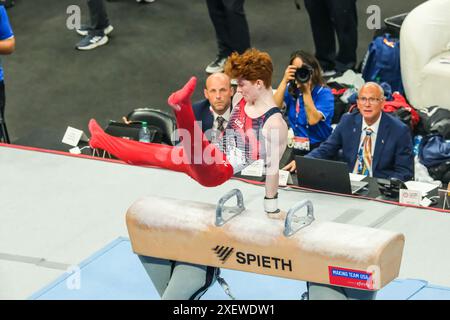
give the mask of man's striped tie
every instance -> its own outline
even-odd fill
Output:
[[[360,148],[358,152],[357,167],[355,171],[359,174],[365,175],[369,176],[371,171],[372,165],[372,141],[371,136],[373,132],[374,131],[370,128],[369,128],[365,130],[366,135]]]

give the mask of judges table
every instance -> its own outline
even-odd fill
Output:
[[[340,195],[363,199],[372,200],[402,206],[408,206],[444,212],[450,212],[450,193],[447,189],[447,185],[440,187],[436,184],[424,183],[417,183],[413,181],[412,186],[407,181],[407,186],[400,188],[396,186],[384,193],[382,191],[383,186],[390,185],[389,179],[379,179],[371,177],[365,177],[361,182],[367,182],[367,186],[366,186],[352,195],[342,194]],[[422,204],[412,204],[402,203],[400,199],[400,189],[405,189],[414,193],[421,192],[421,198],[417,199],[423,199]],[[288,186],[295,189],[306,189],[297,186],[297,177],[293,176],[294,183]],[[327,193],[326,191],[321,190],[307,189],[309,190],[318,192]],[[339,193],[327,192],[329,193],[339,195]]]
[[[395,205],[404,205],[399,202],[399,194],[397,189],[397,193],[393,192],[390,196],[383,194],[380,189],[380,180],[372,177],[366,177],[360,181],[367,182],[367,186],[351,196],[360,199],[375,200],[388,203]],[[449,208],[450,202],[449,204],[450,197],[448,197],[448,190],[446,193],[447,186],[439,187],[437,185],[427,184],[422,184],[428,186],[433,189],[427,193],[426,196],[434,201],[427,207],[430,209],[440,211],[446,211],[450,212]],[[292,184],[289,184],[288,187],[300,190],[307,190],[319,192],[326,192],[322,190],[317,190],[298,187],[298,183],[296,174],[292,172],[291,176]],[[265,179],[245,176],[240,176],[238,177],[248,181],[262,182]],[[422,208],[426,208],[422,205],[416,207]],[[386,184],[389,180],[384,179]],[[350,195],[341,194],[344,196],[350,196]],[[447,201],[444,200],[447,196]],[[328,193],[337,194],[330,192]]]
[[[86,156],[74,156],[67,153],[46,152],[42,150],[0,145],[1,194],[0,253],[0,298],[26,298],[81,261],[120,236],[128,237],[124,215],[132,203],[144,196],[167,197],[216,204],[220,197],[232,189],[240,189],[243,194],[246,208],[260,211],[264,215],[263,207],[264,187],[260,184],[248,183],[236,178],[214,188],[204,188],[186,175],[161,169],[133,166],[117,161],[107,161]],[[437,285],[449,286],[450,254],[448,247],[450,224],[450,213],[402,206],[359,198],[342,196],[290,188],[281,188],[279,192],[280,209],[287,210],[303,199],[309,199],[313,204],[316,221],[329,221],[389,230],[404,233],[406,240],[399,278],[423,279]]]

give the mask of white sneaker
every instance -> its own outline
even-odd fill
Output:
[[[214,73],[221,72],[224,70],[224,66],[227,60],[227,58],[226,57],[222,58],[218,56],[215,60],[208,65],[205,70],[208,73]]]
[[[82,39],[76,46],[76,49],[81,50],[91,50],[96,48],[97,47],[104,45],[109,42],[108,41],[108,36],[105,35],[101,36],[88,35]]]

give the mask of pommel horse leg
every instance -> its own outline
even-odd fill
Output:
[[[216,280],[216,268],[188,263],[181,262],[139,255],[138,256],[144,268],[154,285],[162,300],[198,300]]]

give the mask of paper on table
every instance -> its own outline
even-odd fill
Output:
[[[423,196],[424,195],[425,195],[430,191],[434,189],[439,186],[433,184],[426,183],[422,182],[414,181],[409,181],[405,183],[409,191],[410,190],[421,191]]]
[[[361,181],[367,176],[359,174],[349,173],[350,180],[353,181]]]
[[[279,170],[279,186],[287,186],[290,176],[290,172],[288,171],[283,170]]]
[[[264,172],[264,160],[262,159],[258,159],[241,171],[241,175],[249,176],[262,177]]]

